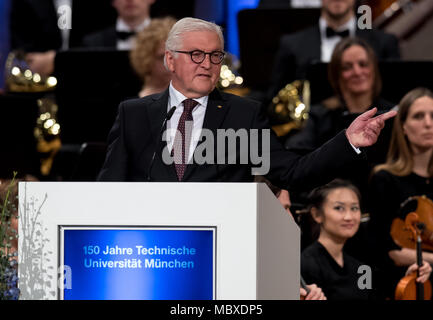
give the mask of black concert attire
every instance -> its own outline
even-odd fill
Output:
[[[369,231],[374,262],[383,270],[387,270],[386,275],[386,294],[390,297],[394,297],[394,291],[398,282],[405,274],[407,270],[407,266],[402,267],[396,266],[387,253],[392,250],[399,250],[402,248],[396,244],[390,235],[391,225],[394,218],[401,218],[403,221],[408,213],[416,210],[416,201],[408,201],[401,209],[401,205],[412,196],[419,196],[424,195],[430,199],[433,199],[433,181],[429,178],[425,178],[413,173],[406,176],[396,176],[385,170],[381,170],[372,176],[370,185],[371,201],[370,219]]]
[[[368,282],[360,278],[365,272],[358,268],[364,264],[352,257],[343,251],[343,268],[339,265],[320,242],[316,241],[302,252],[301,259],[301,274],[307,284],[315,284],[322,289],[328,300],[365,300],[374,298],[373,284],[370,288],[359,289],[358,285],[358,281],[364,285],[368,285]]]
[[[131,30],[129,26],[124,23],[119,17],[116,24],[99,31],[93,33],[86,36],[83,40],[82,47],[97,48],[116,49],[121,50],[131,50],[135,45],[135,37],[137,33],[141,31],[148,26],[150,22],[150,18],[146,18],[135,30]]]

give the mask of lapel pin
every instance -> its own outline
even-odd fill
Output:
[[[220,109],[223,107],[220,105],[218,105],[217,108]]]

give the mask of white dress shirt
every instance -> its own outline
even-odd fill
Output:
[[[321,61],[326,63],[330,62],[333,51],[336,45],[342,38],[336,35],[327,39],[326,34],[327,23],[325,19],[321,17],[319,20],[319,26],[321,38]],[[346,23],[337,28],[337,32],[341,31],[348,30],[351,37],[355,36],[356,30],[356,20],[354,16]]]
[[[175,136],[179,121],[184,109],[183,102],[188,97],[186,97],[172,86],[172,84],[170,81],[169,90],[169,97],[168,101],[167,112],[174,106],[177,108],[169,121],[167,121],[167,130],[168,136],[166,137],[168,149],[170,153],[173,146]],[[193,123],[192,142],[191,140],[188,156],[188,163],[191,162],[193,155],[195,149],[200,139],[203,123],[208,101],[208,96],[204,96],[199,98],[193,99],[199,103],[194,107],[192,113]]]

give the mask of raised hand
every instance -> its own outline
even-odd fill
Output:
[[[355,119],[346,130],[346,136],[351,144],[356,148],[363,147],[367,147],[373,145],[377,140],[380,133],[384,126],[387,119],[394,117],[397,113],[396,111],[392,110],[378,116],[373,117],[377,111],[377,107],[367,111],[362,114]]]

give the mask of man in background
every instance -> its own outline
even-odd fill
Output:
[[[84,47],[101,47],[122,50],[131,50],[135,44],[135,35],[149,25],[150,21],[150,8],[155,0],[112,0],[112,4],[118,15],[115,25],[89,35],[84,38],[83,43]]]

